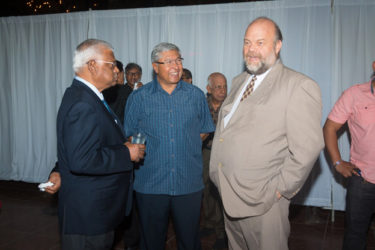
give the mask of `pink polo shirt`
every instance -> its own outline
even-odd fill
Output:
[[[345,90],[334,106],[327,118],[337,123],[343,124],[347,121],[351,136],[351,140],[350,161],[354,164],[361,170],[361,174],[363,178],[372,183],[375,183],[375,96],[371,90],[371,81],[369,82],[355,85]]]

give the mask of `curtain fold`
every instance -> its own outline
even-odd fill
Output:
[[[259,16],[267,16],[278,22],[284,37],[281,58],[286,66],[303,73],[317,81],[321,88],[323,101],[323,124],[331,108],[343,90],[355,83],[367,81],[371,73],[371,63],[375,58],[375,49],[373,45],[375,36],[375,3],[371,0],[335,0],[331,9],[331,0],[285,0],[271,1],[191,6],[99,11],[92,11],[50,15],[0,18],[0,82],[1,86],[0,97],[0,179],[33,182],[45,182],[56,160],[56,117],[63,93],[71,83],[74,74],[72,68],[72,57],[75,47],[86,38],[98,38],[109,42],[115,47],[115,56],[125,64],[135,62],[143,67],[142,83],[148,83],[152,78],[152,69],[150,55],[154,45],[164,41],[174,43],[180,47],[185,67],[193,72],[193,84],[205,91],[208,75],[213,72],[221,72],[227,77],[229,89],[231,85],[231,79],[243,71],[242,48],[244,32],[250,21]],[[322,153],[306,184],[294,201],[303,204],[328,207],[332,205],[337,209],[343,209],[345,191],[342,180],[329,167],[330,160]],[[344,135],[340,140],[343,157],[349,158],[349,141]]]

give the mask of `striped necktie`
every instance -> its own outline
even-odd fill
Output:
[[[256,80],[256,76],[253,76],[253,77],[250,82],[247,86],[244,92],[240,101],[242,102],[245,99],[253,92],[254,86]]]

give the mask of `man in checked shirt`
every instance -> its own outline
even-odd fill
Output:
[[[167,43],[161,43],[154,47],[151,56],[153,68],[156,74],[156,78],[130,95],[126,106],[124,126],[127,137],[139,132],[146,135],[147,150],[143,166],[136,170],[134,186],[139,213],[141,228],[141,250],[164,250],[169,217],[171,213],[177,237],[178,249],[200,250],[201,246],[199,236],[199,228],[200,212],[203,186],[202,175],[202,140],[211,132],[215,130],[204,94],[199,88],[181,80],[183,65],[179,48],[173,44]]]

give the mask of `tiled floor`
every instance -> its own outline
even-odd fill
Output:
[[[60,249],[57,215],[57,201],[56,197],[38,191],[37,184],[9,181],[0,181],[0,199],[2,206],[0,209],[0,250],[56,250]],[[292,205],[290,209],[291,231],[289,242],[290,250],[322,250],[341,249],[344,227],[343,212],[335,212],[335,222],[331,224],[330,211],[316,208]],[[203,250],[211,250],[215,240],[215,235],[210,235],[202,238],[202,246]],[[167,250],[176,249],[176,243],[172,225],[171,224],[166,245]],[[368,249],[375,249],[374,227],[369,231]],[[121,241],[115,246],[115,250],[124,248]]]

